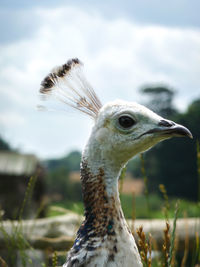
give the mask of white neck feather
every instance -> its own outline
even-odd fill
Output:
[[[101,147],[101,143],[94,142],[90,139],[83,153],[83,160],[86,160],[89,168],[91,172],[93,175],[97,175],[99,171],[100,167],[104,172],[104,180],[106,188],[106,192],[108,196],[109,197],[116,196],[114,197],[119,196],[118,187],[118,180],[120,175],[121,169],[121,165],[116,165],[110,158],[106,157],[103,148]]]

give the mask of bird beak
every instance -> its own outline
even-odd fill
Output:
[[[148,134],[152,133],[156,133],[162,136],[171,137],[188,137],[192,139],[193,137],[191,132],[185,127],[181,125],[175,123],[171,121],[166,120],[162,120],[158,123],[158,127],[155,128],[148,131]]]

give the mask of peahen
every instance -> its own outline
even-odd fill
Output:
[[[133,156],[148,149],[162,140],[176,136],[187,136],[192,138],[191,132],[183,126],[162,118],[147,108],[134,102],[127,102],[118,100],[102,105],[95,92],[85,78],[82,69],[82,63],[77,59],[72,59],[60,67],[55,68],[43,81],[41,85],[40,93],[46,96],[51,96],[92,117],[94,121],[94,125],[90,136],[82,155],[81,168],[81,179],[84,205],[85,209],[85,219],[79,229],[73,246],[69,252],[64,267],[78,267],[82,266],[95,267],[123,267],[141,267],[142,265],[139,253],[133,236],[127,225],[120,203],[118,187],[118,180],[121,170]]]

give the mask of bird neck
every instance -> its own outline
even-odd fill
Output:
[[[102,159],[99,153],[94,157],[88,157],[83,155],[81,166],[81,180],[82,184],[83,198],[85,209],[85,221],[84,226],[85,228],[90,227],[88,228],[98,229],[96,233],[98,237],[98,232],[101,236],[108,235],[114,233],[114,228],[118,227],[123,228],[123,224],[126,224],[125,221],[120,202],[118,188],[118,179],[120,172],[120,167],[116,168],[106,160]]]

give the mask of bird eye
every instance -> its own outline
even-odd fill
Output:
[[[127,116],[123,116],[119,117],[118,121],[120,126],[126,129],[129,129],[130,128],[136,123],[134,119],[126,115]]]

